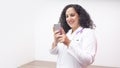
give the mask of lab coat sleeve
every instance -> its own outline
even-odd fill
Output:
[[[56,55],[58,54],[58,46],[54,47],[56,48],[50,49],[50,53]]]
[[[88,30],[88,31],[84,33],[82,40],[82,44],[80,45],[75,42],[76,41],[71,41],[70,45],[69,43],[68,53],[76,59],[80,64],[85,66],[89,65],[93,63],[95,57],[97,44],[95,34],[93,30]]]

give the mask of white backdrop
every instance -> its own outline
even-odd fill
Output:
[[[34,26],[35,28],[32,18],[32,1],[28,0],[0,0],[0,68],[16,68],[21,65],[29,62],[34,60],[35,52],[34,33],[35,29]]]

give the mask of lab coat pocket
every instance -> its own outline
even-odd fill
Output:
[[[82,40],[79,36],[79,38],[74,38],[73,41],[76,45],[76,46],[80,46],[82,44]]]

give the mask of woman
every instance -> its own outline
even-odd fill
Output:
[[[89,15],[80,5],[74,4],[70,4],[66,6],[63,10],[60,17],[59,22],[60,23],[62,28],[60,29],[62,30],[56,30],[53,28],[54,36],[54,40],[52,44],[51,54],[55,54],[58,55],[57,66],[57,68],[87,68],[87,66],[93,63],[95,57],[96,51],[96,38],[94,32],[94,25]],[[61,35],[60,31],[63,33]]]

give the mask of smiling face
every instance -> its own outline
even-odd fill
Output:
[[[79,21],[80,18],[78,14],[73,7],[71,7],[67,9],[66,12],[66,20],[67,24],[71,27],[73,31],[75,30],[80,26]]]

